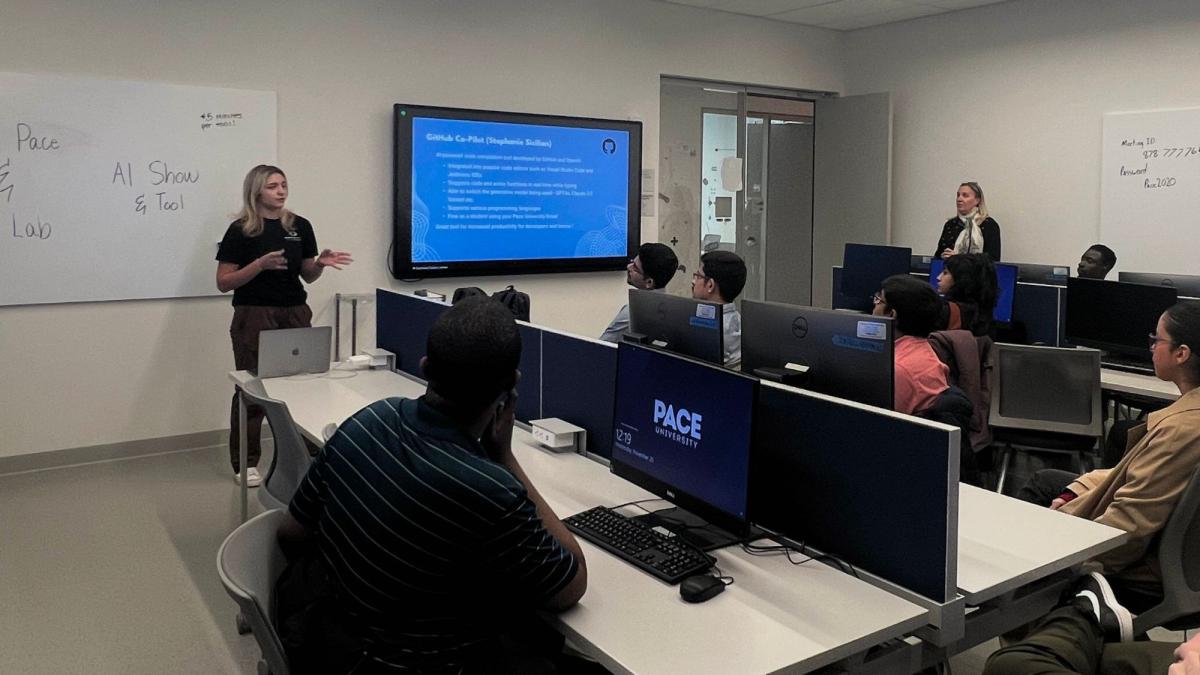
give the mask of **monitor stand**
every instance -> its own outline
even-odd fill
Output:
[[[693,546],[703,551],[709,551],[740,543],[747,538],[725,530],[679,507],[672,507],[633,517],[631,518],[651,527],[661,527]]]

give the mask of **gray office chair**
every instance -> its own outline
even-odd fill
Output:
[[[1133,623],[1134,635],[1140,635],[1155,627],[1162,626],[1170,630],[1188,630],[1200,626],[1200,466],[1193,472],[1188,485],[1183,492],[1157,542],[1157,548],[1162,577],[1164,598],[1159,604],[1137,615]]]
[[[274,447],[271,463],[264,475],[262,483],[258,490],[258,497],[265,509],[286,508],[312,462],[308,447],[295,424],[285,403],[267,396],[260,383],[256,381],[244,387],[243,392],[247,399],[247,404],[261,406],[273,431]]]
[[[1083,473],[1089,468],[1086,456],[1093,448],[1103,447],[1103,420],[1101,412],[1100,352],[1093,349],[1078,349],[996,343],[994,347],[995,375],[989,418],[995,441],[1004,446],[996,492],[1002,493],[1014,448],[1074,455],[1078,472]]]
[[[260,675],[289,675],[289,670],[282,644],[270,615],[275,584],[287,563],[277,541],[277,532],[286,515],[284,510],[269,510],[247,521],[234,530],[223,542],[217,554],[217,567],[220,578],[227,592],[239,607],[238,625],[240,634],[246,626],[254,636],[263,653],[256,672]]]

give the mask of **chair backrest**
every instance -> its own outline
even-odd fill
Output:
[[[277,541],[277,532],[286,515],[284,510],[270,510],[247,521],[230,533],[221,546],[217,555],[218,574],[227,592],[237,604],[242,617],[249,626],[262,651],[263,658],[273,675],[289,675],[289,670],[282,644],[274,627],[271,612],[275,583],[284,570],[286,561]]]
[[[970,428],[970,447],[977,452],[990,445],[992,441],[989,417],[993,385],[993,343],[988,336],[975,336],[968,330],[956,329],[930,333],[929,341],[935,353],[950,369],[950,384],[960,388],[966,395],[973,405],[973,413]]]
[[[1096,350],[996,343],[993,347],[995,362],[995,380],[992,393],[989,420],[991,426],[1099,437],[1102,433],[1100,366],[1100,352]]]
[[[1135,635],[1139,633],[1189,615],[1200,613],[1200,467],[1197,467],[1158,538],[1157,549],[1162,576],[1164,599],[1159,605],[1138,615],[1135,620]]]
[[[265,474],[258,492],[259,499],[265,508],[286,508],[305,475],[312,461],[307,447],[284,402],[271,398],[253,386],[247,386],[242,389],[248,404],[262,407],[270,424],[274,437],[274,451],[271,463]]]

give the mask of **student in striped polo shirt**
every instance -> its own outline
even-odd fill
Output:
[[[288,650],[295,672],[348,673],[570,672],[599,666],[561,656],[562,638],[536,620],[534,610],[562,610],[576,604],[586,589],[586,568],[580,546],[530,482],[510,451],[521,343],[511,312],[491,299],[477,298],[452,306],[431,327],[422,368],[430,385],[420,399],[389,398],[372,404],[345,421],[319,454],[290,504],[290,519],[280,535],[283,544],[316,540],[317,562],[329,581],[321,609],[300,651]]]

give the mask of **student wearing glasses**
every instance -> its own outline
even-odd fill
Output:
[[[693,273],[692,284],[692,297],[695,299],[722,303],[723,330],[724,336],[724,365],[729,368],[740,368],[741,351],[740,346],[741,323],[740,316],[734,301],[741,293],[746,283],[747,271],[744,261],[737,254],[727,251],[718,250],[708,252],[702,255],[699,270]]]
[[[995,262],[1001,260],[1001,241],[1000,228],[997,222],[989,216],[982,188],[977,182],[969,181],[960,184],[956,194],[956,215],[946,221],[934,255],[946,259],[953,255],[973,253],[985,253]]]
[[[1017,497],[1124,530],[1131,535],[1123,545],[1096,558],[1121,602],[1137,613],[1157,604],[1162,595],[1160,567],[1152,546],[1155,535],[1164,527],[1200,460],[1200,357],[1193,347],[1200,348],[1200,302],[1179,302],[1162,314],[1149,340],[1156,376],[1177,386],[1182,396],[1169,406],[1149,414],[1146,423],[1129,429],[1127,452],[1114,468],[1097,470],[1078,476],[1070,472],[1050,469],[1037,471]]]
[[[881,290],[874,295],[873,315],[893,317],[895,334],[894,353],[894,410],[906,414],[916,414],[928,410],[948,387],[949,368],[935,353],[928,339],[937,322],[942,303],[930,285],[922,280],[906,273],[889,277],[883,281]]]
[[[663,291],[678,269],[678,258],[671,248],[661,243],[644,243],[639,247],[638,254],[627,265],[627,282],[630,287],[644,290]],[[629,326],[629,308],[625,303],[599,338],[604,341],[619,342]]]

